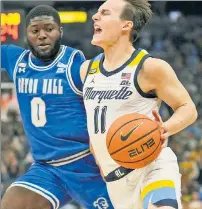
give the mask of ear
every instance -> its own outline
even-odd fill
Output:
[[[125,21],[123,26],[123,30],[126,31],[132,30],[133,26],[134,25],[132,21]]]
[[[60,27],[61,38],[63,35],[63,27]]]

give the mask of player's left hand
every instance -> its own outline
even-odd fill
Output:
[[[161,133],[162,147],[163,148],[167,146],[168,142],[168,137],[169,135],[167,131],[164,126],[164,124],[161,117],[157,111],[156,110],[152,110],[152,113],[154,117],[154,121],[156,122],[159,127]]]

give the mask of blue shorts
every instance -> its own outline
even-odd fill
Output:
[[[109,199],[107,191],[106,185],[101,176],[99,169],[95,163],[92,154],[86,157],[66,165],[55,167],[51,165],[43,164],[37,162],[32,165],[28,171],[21,177],[16,180],[11,186],[20,186],[26,188],[35,192],[41,195],[50,201],[52,205],[53,209],[57,209],[61,207],[69,202],[73,199],[75,200],[84,207],[88,209],[114,209]]]

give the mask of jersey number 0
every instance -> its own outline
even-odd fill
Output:
[[[33,124],[37,127],[43,127],[46,123],[47,122],[46,117],[46,105],[44,101],[39,97],[34,97],[31,101],[31,119]]]

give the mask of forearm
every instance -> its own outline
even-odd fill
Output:
[[[186,103],[186,104],[178,108],[171,117],[170,119],[165,122],[164,122],[163,126],[168,133],[169,136],[177,133],[184,129],[188,126],[195,122],[195,121],[197,118],[197,113],[195,105],[191,102],[190,103]]]

